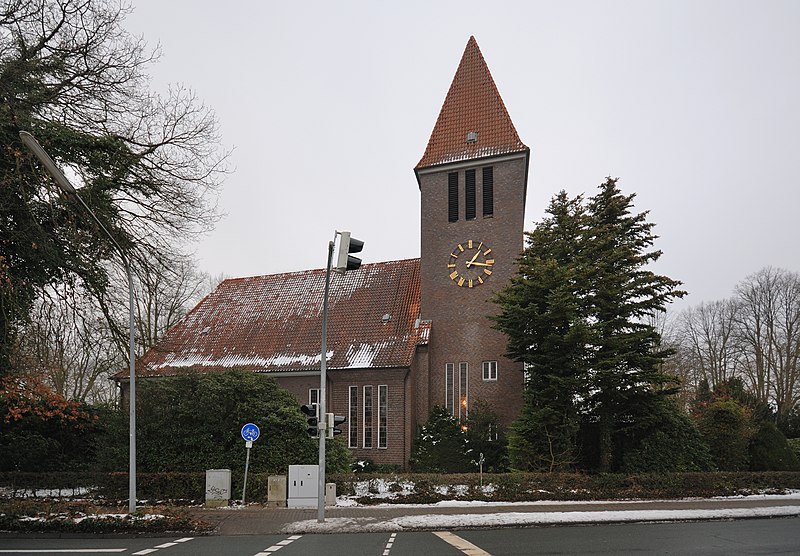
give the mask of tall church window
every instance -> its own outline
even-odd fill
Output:
[[[485,217],[493,215],[493,167],[484,167],[482,170],[483,175],[482,186],[483,216]]]
[[[465,220],[471,220],[476,218],[476,172],[473,168],[465,171]]]
[[[363,399],[364,403],[363,410],[363,448],[373,448],[373,386],[363,386]]]
[[[458,418],[461,420],[468,418],[468,363],[462,361],[459,365],[459,405]]]
[[[357,386],[349,386],[349,421],[348,448],[358,448],[358,431],[359,411],[359,407],[358,403],[359,399]]]
[[[454,222],[458,220],[458,173],[454,172],[448,174],[448,222]]]
[[[387,448],[388,442],[388,385],[378,385],[378,448]]]
[[[446,363],[445,376],[445,407],[450,415],[454,415],[454,363]]]

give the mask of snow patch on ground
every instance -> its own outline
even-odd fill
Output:
[[[661,510],[547,512],[512,512],[477,514],[453,514],[449,515],[431,514],[402,516],[386,520],[366,517],[354,518],[327,518],[324,523],[319,523],[315,520],[306,520],[293,523],[284,528],[283,532],[288,534],[301,533],[402,531],[465,528],[566,524],[635,522],[650,522],[777,517],[800,516],[800,506],[778,506],[761,508]]]
[[[367,506],[378,508],[400,508],[404,507],[413,508],[436,507],[497,507],[520,506],[543,506],[568,504],[576,506],[581,505],[591,506],[596,505],[635,504],[648,504],[656,502],[669,502],[675,500],[655,500],[633,499],[609,500],[584,500],[574,501],[542,500],[523,502],[484,501],[474,500],[460,500],[452,499],[429,504],[400,504],[382,503]],[[800,490],[788,490],[786,494],[761,494],[724,497],[702,498],[687,498],[683,500],[800,500]],[[337,497],[337,507],[354,507],[359,505],[352,497]]]

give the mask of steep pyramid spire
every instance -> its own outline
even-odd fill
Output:
[[[415,169],[448,163],[528,150],[519,137],[510,118],[475,39],[471,35],[431,135],[426,150]]]

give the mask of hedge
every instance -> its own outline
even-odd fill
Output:
[[[453,499],[494,501],[585,500],[681,498],[690,497],[730,496],[757,493],[778,493],[800,489],[800,472],[716,472],[712,473],[616,474],[528,473],[484,474],[482,480],[478,474],[452,474],[338,475],[329,476],[328,481],[337,483],[337,494],[355,496],[360,503],[431,503]],[[370,495],[380,490],[392,493],[392,496],[377,497]],[[404,489],[402,485],[413,485],[413,489]],[[371,494],[362,494],[367,489]]]
[[[499,501],[641,499],[728,496],[756,493],[781,493],[787,490],[800,490],[800,472],[715,472],[711,473],[617,474],[531,473],[484,474],[482,478],[477,474],[329,474],[326,480],[337,483],[337,495],[357,496],[358,501],[365,504],[382,502],[397,503],[431,503],[451,499]],[[59,472],[47,473],[0,473],[0,498],[92,498],[114,503],[128,499],[128,475],[124,473]],[[137,496],[138,500],[203,502],[205,487],[205,473],[143,473],[137,475]],[[268,474],[249,474],[248,479],[247,498],[249,502],[267,502]],[[232,499],[241,498],[242,476],[234,472],[232,479]],[[374,497],[375,493],[383,493],[384,497]]]

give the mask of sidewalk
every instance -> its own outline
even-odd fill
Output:
[[[800,495],[781,496],[756,496],[736,498],[636,501],[502,503],[444,503],[437,505],[385,505],[366,507],[327,507],[325,513],[325,523],[317,523],[317,509],[267,508],[256,506],[210,509],[198,509],[192,512],[194,516],[214,525],[214,533],[221,535],[238,535],[352,532],[406,531],[580,523],[664,521],[800,516]]]

